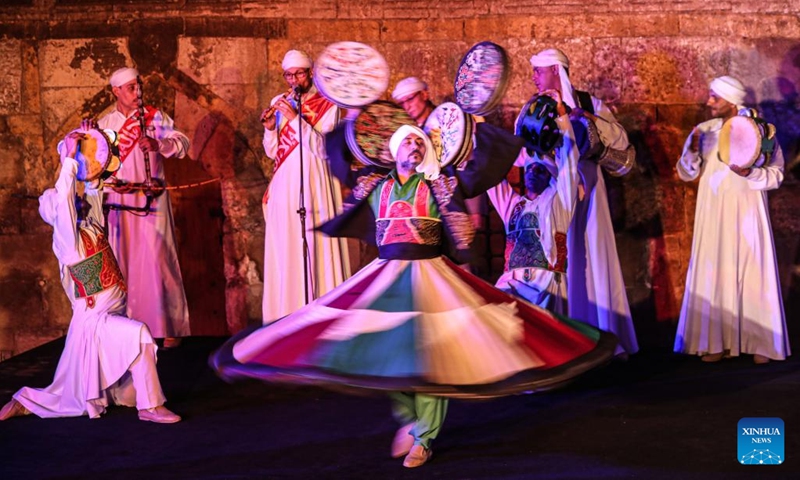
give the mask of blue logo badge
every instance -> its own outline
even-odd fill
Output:
[[[738,463],[745,465],[781,465],[785,460],[784,440],[785,436],[783,419],[777,418],[742,418],[738,423]]]

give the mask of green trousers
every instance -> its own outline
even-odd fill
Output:
[[[414,438],[414,444],[430,449],[430,444],[439,434],[447,412],[448,402],[447,398],[436,397],[420,394],[400,392],[388,393],[392,401],[392,410],[394,418],[402,425],[414,423],[410,433]]]

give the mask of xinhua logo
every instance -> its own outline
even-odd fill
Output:
[[[780,465],[785,461],[784,444],[785,433],[783,420],[779,418],[742,418],[738,423],[738,463],[745,465]]]

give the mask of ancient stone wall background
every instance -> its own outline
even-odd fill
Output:
[[[175,185],[216,178],[221,180],[200,190],[177,190],[173,198],[185,280],[196,334],[223,334],[259,320],[264,232],[259,202],[271,176],[272,163],[263,153],[258,112],[284,87],[279,65],[285,50],[298,47],[315,56],[329,43],[348,39],[371,44],[384,54],[392,69],[391,85],[409,74],[427,79],[437,103],[450,95],[455,71],[464,52],[477,41],[491,40],[508,49],[513,71],[504,106],[488,121],[509,126],[521,105],[534,93],[527,59],[539,49],[555,46],[569,54],[573,84],[596,94],[614,108],[638,150],[637,166],[626,178],[606,178],[621,260],[641,344],[664,347],[671,345],[690,250],[696,186],[678,181],[673,168],[690,127],[703,119],[708,80],[723,73],[738,76],[751,91],[748,100],[776,125],[788,164],[784,187],[769,194],[790,330],[797,328],[800,249],[798,174],[800,143],[800,0],[749,1],[653,0],[520,0],[424,2],[417,0],[312,0],[307,2],[220,0],[5,0],[0,7],[0,360],[65,334],[70,313],[50,247],[50,229],[38,218],[36,196],[53,182],[58,162],[54,145],[85,116],[98,116],[114,102],[105,80],[115,68],[136,64],[144,78],[148,102],[164,108],[192,141],[191,159],[168,163],[168,179]],[[481,243],[488,256],[483,271],[490,271],[502,254],[502,227],[494,216]],[[195,322],[203,315],[212,321]]]

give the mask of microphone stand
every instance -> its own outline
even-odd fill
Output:
[[[305,177],[304,170],[302,124],[303,119],[302,108],[302,93],[300,89],[295,86],[295,97],[297,102],[298,118],[298,143],[300,166],[299,174],[300,180],[298,208],[297,212],[300,218],[302,245],[305,305],[309,303],[309,249],[306,231],[306,211],[304,199],[304,179]]]

